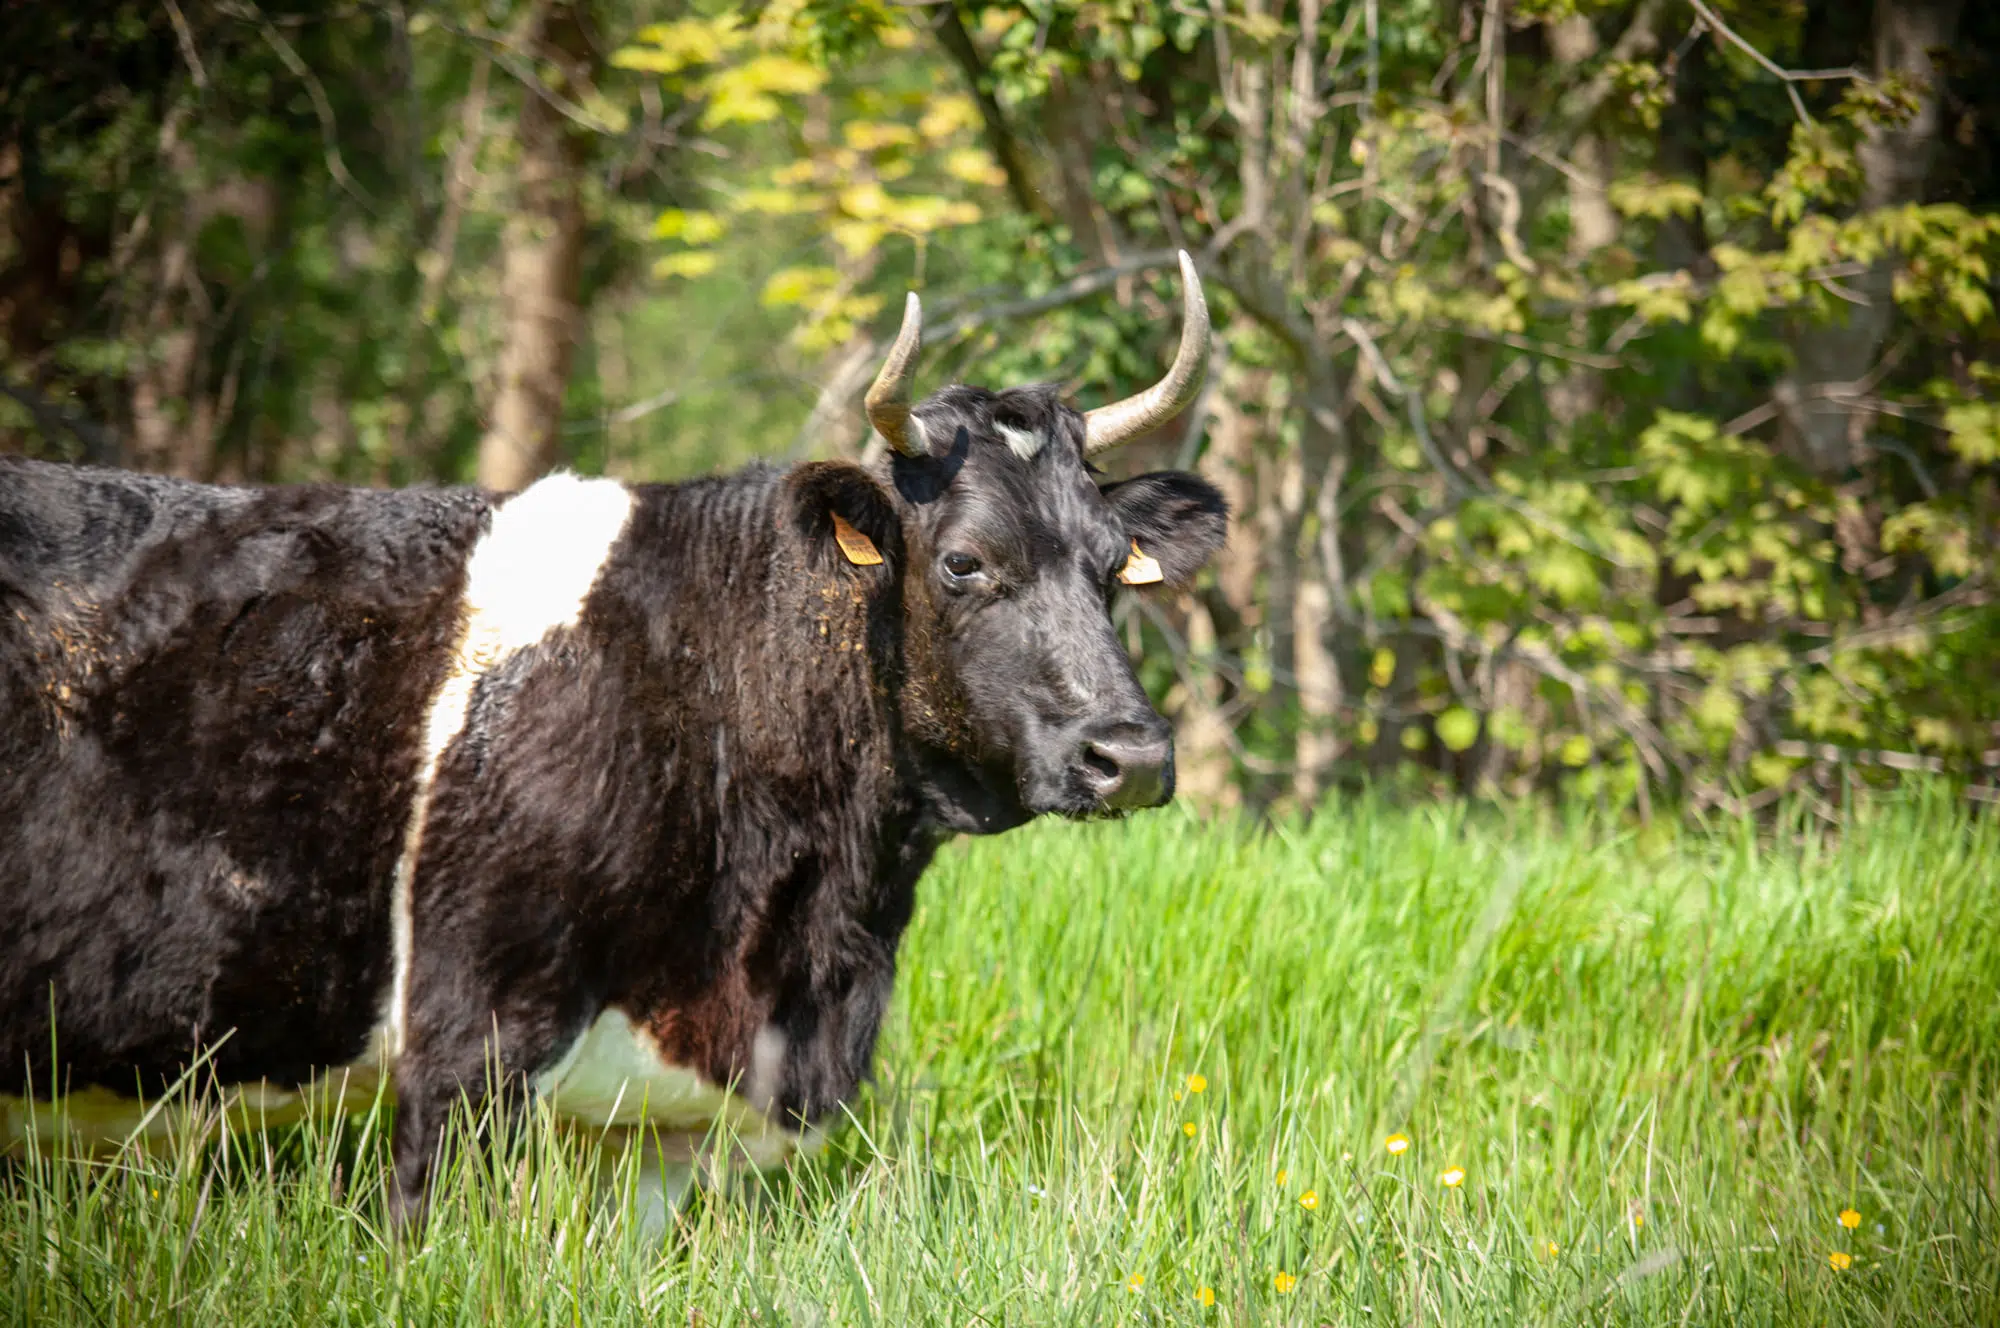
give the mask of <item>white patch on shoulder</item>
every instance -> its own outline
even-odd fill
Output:
[[[996,428],[1011,451],[1023,461],[1031,461],[1038,455],[1045,442],[1044,436],[1038,432],[1018,429],[1005,425],[997,425]]]
[[[429,705],[418,776],[392,889],[393,979],[386,1016],[389,1056],[399,1055],[406,1042],[405,1016],[413,930],[411,895],[436,773],[442,757],[462,729],[477,681],[516,652],[542,640],[550,631],[576,625],[590,592],[631,516],[633,494],[618,481],[553,473],[500,505],[468,561],[461,634],[447,676]]]
[[[711,1144],[725,1144],[754,1167],[779,1165],[804,1142],[800,1134],[768,1119],[769,1095],[760,1102],[713,1083],[697,1071],[667,1061],[654,1038],[619,1009],[608,1009],[570,1046],[554,1065],[536,1077],[533,1087],[559,1117],[601,1129],[643,1128],[670,1152],[696,1159]],[[760,1031],[750,1074],[753,1080],[769,1068],[769,1092],[776,1089],[776,1067],[758,1064],[771,1054],[764,1032],[777,1037],[777,1055],[782,1061],[783,1036],[770,1029]]]

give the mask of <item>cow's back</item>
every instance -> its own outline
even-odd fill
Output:
[[[418,762],[423,715],[457,639],[465,560],[488,514],[488,498],[471,490],[224,489],[150,477],[0,459],[0,913],[0,1092],[19,1091],[27,1064],[46,1074],[53,1008],[58,1059],[72,1085],[172,1076],[193,1048],[235,1028],[213,1062],[221,1077],[284,1080],[353,1059],[363,1050],[389,981],[389,891]]]

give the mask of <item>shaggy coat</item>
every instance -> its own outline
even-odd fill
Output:
[[[511,497],[470,490],[233,489],[0,458],[0,1071],[0,1094],[159,1093],[197,1059],[223,1084],[301,1085],[337,1066],[380,1065],[394,1076],[396,1169],[405,1200],[420,1200],[450,1104],[484,1089],[489,1063],[590,1121],[696,1131],[731,1111],[782,1152],[854,1093],[868,1067],[919,877],[948,832],[997,832],[1040,812],[1099,815],[1171,796],[1171,748],[1108,623],[1113,580],[1136,544],[1182,582],[1220,545],[1224,506],[1211,486],[1181,473],[1100,486],[1081,461],[1081,418],[1046,389],[949,389],[916,408],[933,454],[650,486],[553,476]],[[844,555],[839,523],[873,543],[878,563]]]

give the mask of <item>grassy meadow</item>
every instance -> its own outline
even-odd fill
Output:
[[[816,1161],[697,1195],[662,1239],[590,1199],[574,1154],[544,1133],[518,1146],[534,1155],[459,1154],[422,1244],[398,1248],[384,1233],[382,1119],[367,1117],[99,1161],[20,1162],[0,1174],[0,1309],[11,1324],[454,1324],[1991,1324],[2000,1318],[2000,820],[1922,786],[1858,809],[1838,835],[1799,813],[1770,824],[1641,829],[1586,813],[1335,803],[1310,823],[1263,831],[1171,810],[1112,825],[1048,825],[946,850],[924,884],[873,1086]]]

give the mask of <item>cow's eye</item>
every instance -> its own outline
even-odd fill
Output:
[[[946,555],[942,561],[949,575],[956,579],[968,578],[980,571],[982,564],[978,558],[962,552],[953,552]]]

